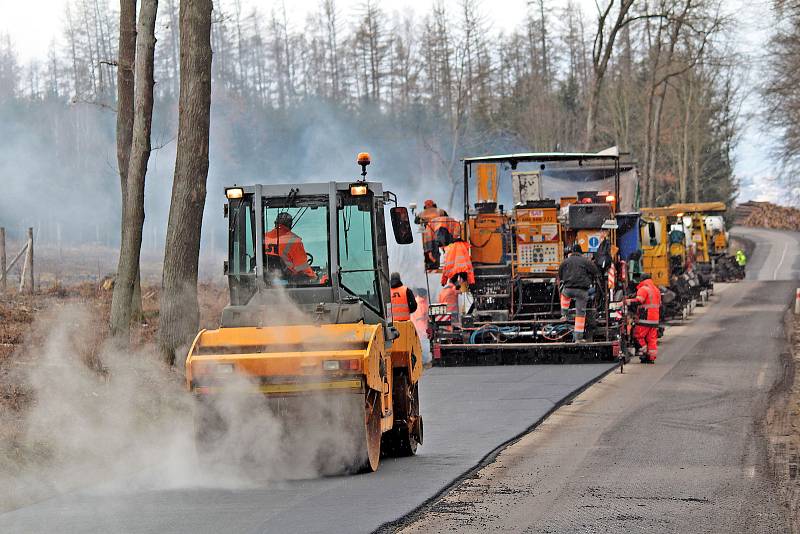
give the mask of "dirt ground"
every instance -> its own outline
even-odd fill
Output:
[[[800,438],[800,318],[788,312],[786,319],[786,329],[791,345],[791,354],[784,354],[784,376],[771,393],[773,400],[767,414],[766,427],[770,444],[770,460],[774,475],[780,486],[784,503],[789,509],[793,518],[792,534],[800,534]]]

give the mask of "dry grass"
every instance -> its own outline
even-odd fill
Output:
[[[766,427],[769,438],[769,456],[774,475],[779,484],[782,496],[792,518],[792,533],[800,534],[800,375],[800,319],[789,313],[786,320],[786,330],[790,335],[791,353],[784,356],[784,376],[771,393],[771,401],[766,420]]]

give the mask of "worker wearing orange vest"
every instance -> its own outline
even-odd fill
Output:
[[[411,319],[415,326],[420,339],[426,339],[428,336],[427,332],[428,328],[428,312],[429,306],[427,297],[427,293],[425,289],[418,289],[415,295],[416,307],[416,311],[411,313]]]
[[[439,293],[438,298],[438,302],[441,303],[446,304],[447,308],[447,312],[451,314],[452,320],[457,320],[459,312],[458,301],[458,288],[451,282],[447,282]]]
[[[264,241],[266,255],[280,258],[288,273],[293,276],[304,276],[310,279],[316,279],[316,274],[308,263],[306,252],[301,238],[292,232],[293,218],[289,212],[282,212],[277,215],[274,228],[265,234]]]
[[[655,363],[657,352],[658,329],[660,318],[661,292],[652,280],[649,274],[645,273],[641,277],[641,281],[637,287],[637,293],[634,298],[625,300],[627,304],[638,303],[638,320],[633,332],[634,337],[641,350],[640,360],[644,363]]]
[[[461,225],[458,220],[447,215],[445,211],[442,214],[430,220],[428,224],[432,231],[434,236],[441,248],[448,245],[453,241],[461,238]]]
[[[423,211],[418,214],[415,219],[415,224],[426,224],[436,217],[442,215],[446,215],[445,211],[438,208],[434,200],[429,199],[424,201],[424,206]]]
[[[417,304],[413,292],[404,286],[399,273],[395,272],[390,274],[392,321],[411,321],[411,314],[417,310]]]
[[[445,286],[449,280],[455,285],[459,286],[465,283],[471,285],[475,283],[474,272],[470,254],[470,245],[459,238],[445,248],[444,258],[442,264],[441,286]]]

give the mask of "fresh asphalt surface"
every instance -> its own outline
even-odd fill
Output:
[[[483,532],[716,532],[789,532],[789,522],[768,463],[762,424],[769,401],[769,392],[784,374],[782,355],[789,351],[783,326],[784,314],[792,301],[800,268],[798,234],[737,227],[733,233],[754,241],[756,248],[749,264],[747,281],[720,286],[709,307],[699,310],[688,324],[671,328],[661,345],[657,365],[628,364],[624,374],[614,373],[559,410],[534,431],[501,453],[494,462],[457,486],[408,524],[404,533]]]
[[[583,364],[477,368],[436,368],[426,372],[421,383],[421,403],[425,426],[425,442],[416,457],[382,461],[378,472],[367,475],[332,477],[301,481],[264,483],[258,487],[238,490],[189,488],[166,490],[110,491],[101,486],[64,495],[0,515],[0,532],[79,532],[83,533],[136,532],[202,533],[321,532],[370,532],[409,513],[477,464],[498,446],[522,433],[548,413],[563,399],[612,368],[612,364]],[[116,481],[115,486],[125,486],[125,481]]]

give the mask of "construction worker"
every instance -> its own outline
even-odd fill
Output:
[[[430,224],[425,223],[423,227],[422,235],[423,243],[423,248],[425,260],[425,267],[427,271],[433,271],[438,269],[440,265],[440,250],[433,230]]]
[[[743,272],[745,268],[747,263],[747,258],[743,250],[740,249],[736,251],[735,257],[737,264],[740,268]]]
[[[441,290],[438,295],[438,303],[446,304],[448,313],[450,314],[451,322],[457,322],[459,318],[458,289],[453,283],[448,281]]]
[[[456,287],[460,287],[462,292],[466,292],[466,286],[474,284],[475,282],[474,272],[470,254],[470,245],[459,237],[446,247],[442,264],[441,286],[445,286],[448,282],[452,282]]]
[[[412,291],[404,286],[399,273],[393,272],[390,276],[392,319],[394,321],[411,321],[411,314],[417,310],[417,305],[416,300]]]
[[[415,298],[417,306],[416,311],[411,314],[411,319],[417,331],[423,352],[423,364],[427,364],[433,359],[430,351],[430,341],[428,332],[429,324],[429,316],[428,318],[429,307],[427,290],[423,288],[417,288],[415,292]]]
[[[279,259],[282,265],[290,276],[313,280],[318,277],[308,263],[308,257],[301,238],[292,232],[293,218],[289,212],[279,212],[275,220],[275,227],[264,235],[265,252],[267,256]]]
[[[640,359],[641,363],[655,363],[657,356],[657,350],[658,330],[660,319],[661,293],[659,289],[655,284],[648,273],[642,273],[641,281],[637,286],[636,297],[625,300],[626,304],[638,303],[637,323],[633,331],[633,335],[639,347]]]
[[[600,274],[595,263],[583,255],[580,245],[575,242],[568,256],[559,266],[558,277],[560,284],[560,303],[562,320],[566,320],[572,299],[575,299],[575,320],[573,340],[580,343],[584,341],[586,321],[586,310],[589,294],[589,290]]]
[[[415,224],[425,224],[429,222],[434,218],[442,215],[446,215],[445,211],[438,208],[436,203],[433,199],[424,200],[423,211],[418,214],[415,218]]]
[[[415,311],[411,313],[411,320],[413,321],[420,339],[427,339],[428,319],[428,311],[429,307],[427,290],[423,288],[418,288],[415,293],[416,309]]]
[[[461,225],[459,221],[452,217],[448,216],[446,212],[442,211],[442,214],[435,217],[429,221],[428,225],[433,232],[434,237],[437,242],[439,247],[445,247],[455,240],[461,238]]]

